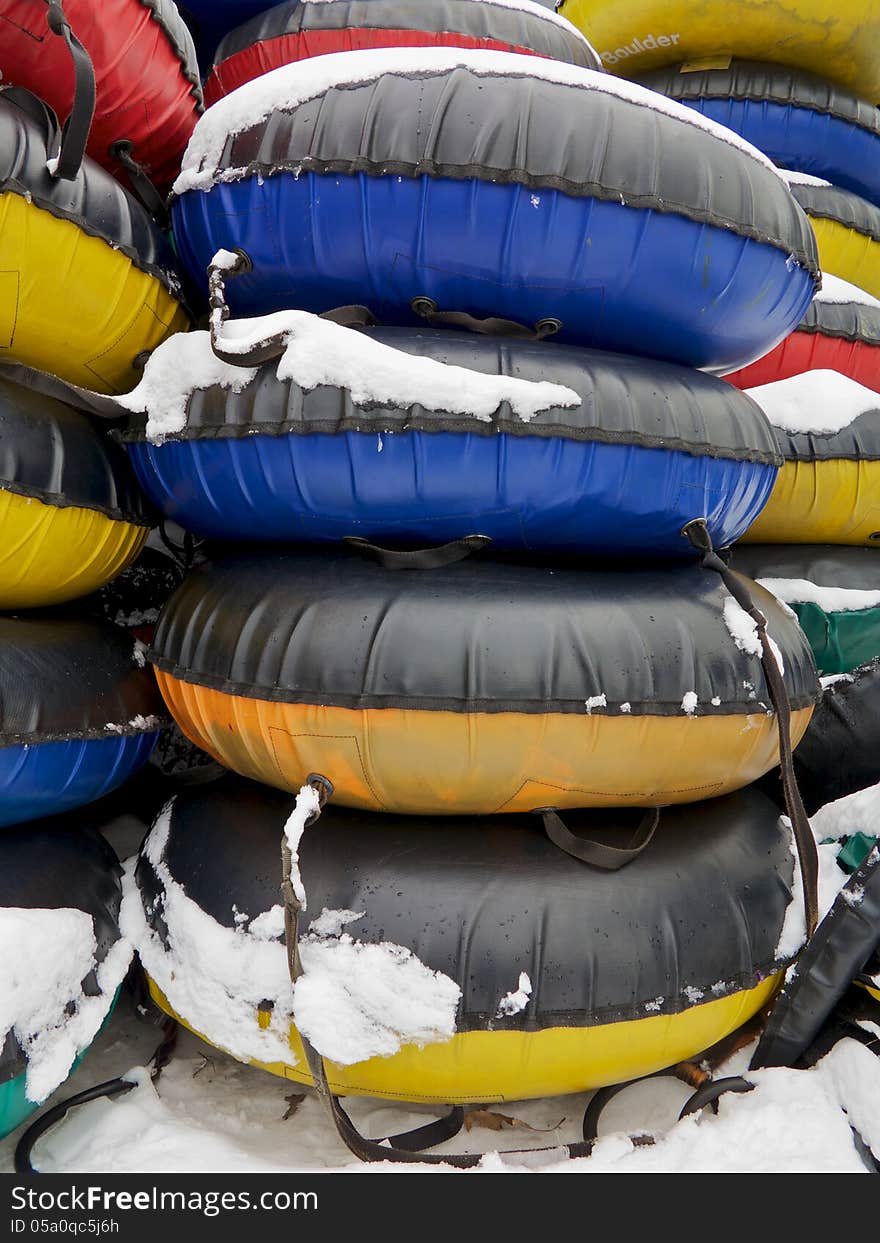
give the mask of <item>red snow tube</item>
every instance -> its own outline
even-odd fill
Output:
[[[880,394],[880,303],[856,288],[826,275],[824,279],[826,290],[812,304],[799,327],[769,353],[748,366],[724,377],[737,388],[746,389],[793,377],[811,370],[833,370]],[[836,300],[825,300],[825,292]]]
[[[87,148],[88,154],[126,184],[130,185],[124,165],[111,152],[119,140],[131,142],[131,153],[157,187],[167,187],[177,174],[183,151],[203,107],[196,58],[191,36],[171,0],[41,0],[0,0],[0,50],[4,83],[27,88],[49,104],[63,122],[70,114],[74,99],[75,80],[73,62],[64,39],[50,30],[50,13],[61,13],[93,62],[97,102]]]
[[[495,0],[449,0],[442,6],[429,6],[422,0],[391,0],[380,9],[361,0],[338,0],[333,4],[316,4],[293,0],[262,13],[226,36],[217,49],[213,69],[205,84],[205,99],[209,105],[251,80],[281,66],[324,54],[384,47],[449,46],[514,52],[559,60],[593,69],[601,69],[601,62],[591,46],[574,27],[550,11],[521,9]]]

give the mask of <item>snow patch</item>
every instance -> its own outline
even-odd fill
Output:
[[[132,730],[151,732],[160,729],[160,721],[158,716],[137,714],[125,724],[107,723],[104,726],[105,731],[121,735]]]
[[[529,976],[524,972],[519,975],[517,989],[507,993],[500,1001],[496,1013],[496,1017],[508,1017],[519,1013],[525,1009],[533,990]]]
[[[320,811],[320,799],[317,791],[313,786],[303,785],[298,792],[294,808],[284,826],[283,832],[291,855],[291,886],[303,912],[307,909],[307,899],[299,868],[299,846],[302,835],[310,818]]]
[[[844,837],[860,832],[876,838],[880,832],[880,783],[862,789],[826,804],[817,810],[811,818],[811,824],[819,842],[838,841]]]
[[[815,293],[814,301],[835,304],[857,304],[880,309],[880,301],[861,288],[829,273],[822,272],[822,288]]]
[[[823,369],[818,369],[746,390],[748,396],[757,402],[774,426],[784,431],[795,434],[832,435],[851,425],[857,418],[866,413],[880,413],[880,395],[839,372]]]
[[[758,578],[757,582],[784,603],[814,603],[828,613],[856,611],[880,606],[880,590],[868,590],[821,586],[806,579],[786,578]]]
[[[337,937],[342,934],[344,928],[349,924],[364,917],[365,913],[346,909],[334,910],[324,908],[321,913],[310,925],[310,933],[322,937]]]
[[[587,714],[591,714],[595,709],[608,707],[605,693],[601,693],[590,697],[585,700],[585,706]]]
[[[695,691],[687,691],[683,697],[681,704],[681,709],[687,716],[692,717],[695,715],[698,704],[698,697]]]
[[[746,654],[761,659],[763,650],[756,622],[741,606],[732,595],[727,595],[724,601],[723,610],[723,618],[725,625],[737,648]],[[753,689],[753,683],[743,682],[744,689]]]

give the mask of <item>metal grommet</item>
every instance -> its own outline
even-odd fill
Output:
[[[410,305],[413,312],[420,317],[427,318],[438,311],[438,305],[436,301],[426,296],[416,296],[411,301]]]
[[[553,317],[546,317],[537,321],[534,326],[535,333],[541,337],[545,337],[557,334],[562,328],[562,321]]]
[[[141,350],[133,359],[132,364],[133,369],[140,372],[144,371],[147,362],[152,352],[150,349]]]
[[[880,541],[880,531],[876,531],[871,533],[868,537],[870,541]]]

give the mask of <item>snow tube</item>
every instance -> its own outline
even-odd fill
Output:
[[[776,951],[792,894],[791,837],[772,802],[753,789],[692,807],[667,809],[649,846],[627,868],[604,874],[564,854],[544,836],[539,817],[399,818],[327,807],[315,831],[306,830],[300,844],[300,870],[308,901],[300,942],[305,973],[292,1007],[279,923],[280,839],[292,800],[253,783],[230,779],[179,796],[159,820],[142,848],[136,874],[143,905],[136,942],[154,998],[163,1009],[233,1056],[299,1082],[311,1082],[292,1014],[325,1058],[333,1092],[435,1102],[499,1101],[577,1092],[651,1073],[710,1047],[764,1006],[776,989],[786,960]],[[624,812],[581,814],[578,825],[613,843],[631,824]],[[313,1023],[305,994],[323,983],[336,962],[341,970]],[[406,1042],[408,1007],[422,996],[422,1048]],[[340,1014],[346,970],[337,955],[348,955],[349,1010]],[[383,1037],[382,1057],[362,1054]],[[370,986],[360,994],[360,974],[369,973]]]
[[[763,0],[758,4],[743,5],[737,0],[628,0],[563,0],[559,7],[563,15],[588,34],[607,69],[624,77],[638,76],[658,67],[707,58],[713,61],[734,56],[785,65],[815,73],[846,88],[870,102],[880,102],[880,66],[875,52],[880,42],[880,13],[874,0],[847,0],[846,4],[831,7],[826,0]]]
[[[792,193],[809,218],[815,235],[822,270],[863,289],[875,297],[880,297],[880,208],[857,195],[816,179],[807,180],[807,174],[787,174]]]
[[[726,380],[740,388],[746,389],[789,378],[811,370],[834,370],[876,392],[880,392],[880,301],[839,278],[823,274],[823,285],[797,329],[769,354],[745,368],[725,376]]]
[[[19,1126],[68,1076],[110,1014],[131,957],[131,949],[120,938],[118,923],[121,895],[121,869],[114,853],[99,834],[75,826],[63,819],[51,819],[0,834],[0,963],[0,983],[4,1028],[0,1026],[0,1138]]]
[[[205,84],[205,97],[209,104],[255,78],[278,67],[322,54],[382,47],[450,46],[506,51],[558,60],[585,68],[601,70],[601,60],[576,28],[541,5],[505,0],[484,0],[476,5],[470,0],[444,0],[439,4],[426,5],[423,0],[336,0],[331,4],[309,0],[288,0],[248,21],[223,39],[215,54],[213,68]]]
[[[181,156],[203,106],[193,41],[172,0],[63,0],[63,9],[72,31],[87,51],[95,73],[96,105],[87,148],[89,155],[128,186],[128,172],[113,151],[117,142],[131,143],[131,154],[157,186],[167,187],[179,171]],[[63,39],[50,33],[48,4],[32,0],[0,0],[4,82],[28,89],[45,101],[63,121],[70,114],[74,98],[74,64]]]
[[[0,608],[11,609],[49,605],[67,601],[99,589],[138,556],[152,524],[132,471],[124,455],[106,434],[75,409],[22,383],[13,382],[27,375],[26,369],[10,367],[0,374],[0,525],[4,537],[0,555]]]
[[[141,652],[125,632],[89,621],[62,617],[13,618],[0,616],[0,825],[8,825],[71,809],[96,799],[122,783],[147,760],[157,738],[162,707],[152,677]]]
[[[880,402],[878,394],[833,371],[811,371],[795,377],[748,390],[762,407],[774,426],[785,462],[779,473],[770,500],[743,538],[750,543],[824,543],[876,545],[880,537]]]
[[[243,249],[253,264],[228,292],[232,313],[251,316],[295,306],[318,312],[353,303],[366,304],[384,323],[417,323],[414,303],[555,329],[559,340],[727,371],[759,357],[791,331],[803,317],[818,282],[813,233],[772,164],[742,140],[687,109],[610,76],[544,59],[490,51],[398,47],[332,55],[277,69],[215,104],[196,126],[174,188],[173,229],[183,264],[199,282],[216,251]],[[587,141],[584,135],[611,134],[616,141]]]
[[[880,108],[831,83],[824,77],[762,62],[732,60],[723,65],[713,61],[706,66],[686,64],[653,72],[638,79],[641,84],[692,108],[741,135],[782,167],[823,178],[880,206]]]
[[[732,551],[731,564],[739,572],[758,581],[793,610],[809,641],[820,675],[848,673],[858,666],[880,656],[880,556],[876,550],[825,545],[739,545]]]
[[[752,627],[714,573],[693,565],[587,572],[470,559],[421,573],[390,569],[360,555],[316,551],[235,557],[194,570],[162,611],[150,653],[165,700],[185,735],[223,764],[269,784],[297,790],[308,773],[319,772],[335,784],[337,800],[349,806],[414,814],[478,814],[560,807],[646,805],[688,802],[738,789],[777,763],[777,728]],[[753,588],[783,655],[795,743],[806,727],[817,692],[815,665],[801,630],[771,594]]]
[[[55,150],[54,120],[41,103],[23,91],[0,94],[0,359],[11,359],[104,392],[127,390],[137,381],[136,361],[172,332],[186,330],[189,320],[182,308],[171,248],[145,209],[105,171],[87,158],[74,181],[52,177],[45,164]]]
[[[148,361],[141,387],[127,402],[146,409],[123,434],[139,481],[160,510],[191,532],[210,538],[318,542],[354,535],[418,548],[481,532],[500,548],[693,555],[681,528],[694,517],[706,517],[715,546],[728,545],[748,528],[770,495],[781,460],[768,420],[749,398],[711,376],[664,363],[546,343],[418,329],[375,329],[361,334],[302,312],[287,312],[288,344],[280,359],[245,371],[213,357],[208,332],[180,335],[163,344]],[[168,377],[179,376],[174,423],[170,419]],[[226,326],[264,336],[259,321]],[[323,368],[317,388],[314,364],[320,358]]]

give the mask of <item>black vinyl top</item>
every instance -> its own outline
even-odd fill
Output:
[[[56,400],[12,381],[0,371],[0,489],[62,507],[74,506],[92,509],[112,518],[150,527],[153,523],[125,453],[111,441],[105,429],[96,427],[85,415]]]
[[[287,554],[242,555],[194,570],[170,599],[160,617],[149,658],[171,676],[233,694],[274,701],[351,708],[401,708],[463,712],[586,713],[586,699],[605,694],[608,714],[618,715],[625,703],[633,714],[681,715],[683,695],[696,691],[700,715],[766,711],[771,701],[760,662],[737,648],[722,616],[727,593],[718,575],[694,565],[663,568],[587,571],[472,559],[433,571],[391,571],[356,554],[312,550]],[[795,709],[814,703],[817,690],[815,666],[804,634],[773,596],[755,585],[753,593],[783,654],[788,692]]]
[[[753,400],[717,378],[673,364],[568,346],[433,330],[381,328],[364,334],[406,353],[490,375],[503,375],[530,381],[548,381],[573,389],[581,398],[580,406],[548,408],[524,422],[504,402],[490,420],[433,410],[425,404],[356,406],[348,389],[324,385],[306,392],[295,383],[276,379],[277,362],[262,365],[255,380],[238,391],[220,385],[194,392],[187,402],[187,428],[166,439],[202,439],[244,437],[257,432],[267,435],[418,430],[547,437],[679,449],[690,453],[781,465],[775,434],[764,413]],[[146,415],[134,416],[123,440],[144,440]]]
[[[699,118],[670,116],[634,87],[615,87],[611,77],[582,70],[577,82],[565,83],[538,76],[555,68],[551,62],[525,58],[521,74],[512,68],[486,76],[466,66],[381,73],[371,81],[331,86],[315,99],[287,108],[280,106],[268,117],[228,137],[218,168],[263,177],[282,171],[479,179],[559,190],[568,195],[608,200],[630,206],[686,216],[783,249],[818,279],[818,259],[813,231],[773,169],[698,123]],[[638,91],[638,103],[614,91]]]
[[[880,241],[880,208],[854,193],[835,186],[825,186],[793,181],[790,186],[793,196],[808,215],[821,219],[828,219],[869,237],[874,241]]]
[[[880,308],[861,302],[832,302],[816,299],[810,306],[797,331],[818,334],[876,346],[880,346]]]
[[[427,967],[445,973],[460,985],[463,995],[457,1019],[458,1031],[588,1026],[680,1012],[698,1003],[754,986],[779,966],[775,952],[790,896],[793,867],[789,835],[770,800],[751,787],[726,798],[665,810],[650,846],[628,866],[614,873],[597,870],[560,851],[544,836],[539,816],[401,818],[328,806],[300,843],[300,868],[309,904],[300,932],[325,909],[365,912],[345,930],[365,944],[387,941],[409,948]],[[190,898],[223,927],[235,928],[233,905],[252,919],[279,903],[280,838],[293,801],[289,795],[234,777],[182,794],[174,801],[164,863]],[[639,817],[621,810],[571,814],[569,823],[611,843],[630,832]],[[142,852],[137,874],[153,926],[167,938],[157,874]],[[495,1017],[501,997],[516,989],[520,971],[528,974],[534,990],[524,1011],[511,1017]]]
[[[691,69],[687,66],[672,66],[656,70],[638,78],[641,84],[677,101],[684,102],[706,98],[760,101],[783,105],[791,105],[832,116],[867,130],[880,137],[880,108],[860,99],[849,91],[813,73],[770,63],[733,59],[728,68]]]
[[[332,3],[313,3],[290,0],[259,14],[225,36],[214,54],[215,65],[257,43],[286,35],[328,30],[368,29],[377,30],[408,30],[458,34],[479,40],[486,39],[529,49],[545,57],[602,71],[602,60],[582,35],[570,23],[568,28],[550,16],[484,0],[430,0],[336,0]]]
[[[136,665],[132,635],[113,626],[64,615],[14,617],[0,615],[0,747],[75,739],[92,739],[144,732],[144,726],[130,723],[137,717],[167,717],[151,669]]]
[[[823,587],[865,590],[880,590],[880,553],[877,549],[831,545],[781,545],[737,544],[731,551],[730,564],[733,569],[753,579],[762,578],[803,579]]]
[[[782,455],[786,460],[797,461],[851,460],[860,461],[880,460],[880,395],[877,395],[877,408],[862,413],[848,425],[836,432],[826,434],[789,432],[777,427],[774,429]]]
[[[55,115],[33,95],[18,88],[0,89],[0,193],[14,192],[60,219],[74,223],[87,234],[100,239],[121,252],[139,268],[160,280],[174,297],[182,296],[170,244],[144,207],[115,180],[113,176],[87,156],[74,180],[53,179],[46,166],[48,157],[54,153]]]
[[[76,827],[71,817],[62,816],[30,822],[20,827],[4,828],[0,836],[0,909],[13,907],[34,910],[79,909],[92,917],[96,942],[95,961],[99,965],[119,938],[118,918],[121,899],[121,868],[112,849],[97,832]],[[26,1058],[13,1031],[0,1031],[0,1086],[26,1070]],[[97,995],[99,990],[93,972],[82,982],[87,995]],[[17,946],[0,943],[0,951],[4,956],[15,955]]]
[[[151,18],[162,30],[180,62],[182,74],[190,84],[191,92],[197,104],[198,112],[204,110],[200,71],[194,42],[190,31],[173,0],[140,0],[141,4],[149,10]]]
[[[811,815],[823,805],[880,782],[880,658],[857,669],[826,687],[805,734],[794,754],[795,769],[807,812]]]

